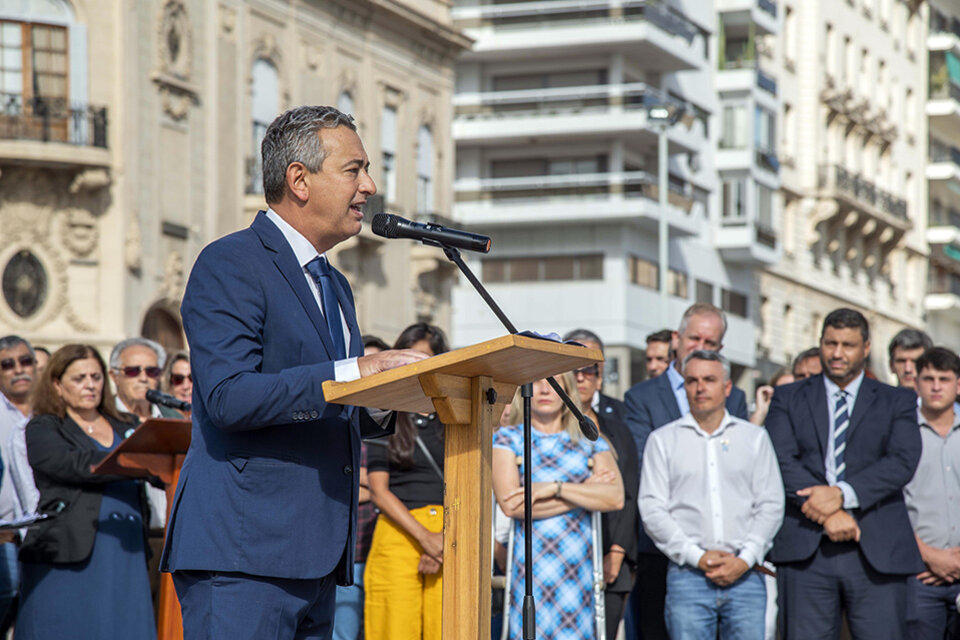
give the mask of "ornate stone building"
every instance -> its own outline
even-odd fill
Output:
[[[0,334],[15,332],[52,348],[71,341],[91,342],[106,351],[120,338],[143,333],[173,348],[184,345],[178,307],[193,260],[205,243],[247,225],[264,204],[259,183],[259,140],[272,117],[292,106],[311,103],[335,104],[356,115],[382,197],[369,204],[370,214],[384,209],[409,217],[445,216],[452,204],[453,146],[450,133],[454,59],[470,42],[452,26],[448,3],[441,0],[137,0],[0,0],[0,312]],[[384,243],[365,228],[361,235],[339,247],[333,258],[355,287],[361,328],[390,341],[407,324],[420,318],[449,327],[452,272],[434,251],[405,242]]]

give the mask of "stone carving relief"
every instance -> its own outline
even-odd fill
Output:
[[[124,258],[127,269],[133,273],[139,273],[142,268],[142,235],[138,215],[135,213],[131,213],[128,220],[126,237],[124,247]]]
[[[181,298],[184,287],[184,262],[180,253],[173,251],[167,257],[165,263],[163,281],[161,287],[161,294],[164,299],[176,301]]]
[[[186,7],[180,0],[169,0],[163,7],[158,27],[158,68],[150,78],[158,85],[163,111],[174,120],[179,121],[187,117],[190,107],[198,101],[199,89],[190,83],[193,63],[193,37]]]
[[[227,39],[231,40],[235,39],[237,19],[237,13],[235,9],[225,6],[220,6],[220,28],[222,36]]]
[[[71,209],[66,214],[66,221],[63,240],[65,246],[78,257],[87,257],[97,245],[98,239],[98,232],[95,217],[86,209]]]

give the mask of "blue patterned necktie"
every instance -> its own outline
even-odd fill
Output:
[[[336,351],[335,357],[338,361],[346,358],[346,352],[344,340],[344,334],[341,321],[339,304],[335,290],[331,269],[326,259],[317,256],[306,265],[308,272],[312,275],[320,290],[325,321]]]
[[[847,402],[847,398],[848,392],[841,390],[836,393],[837,399],[834,409],[834,457],[836,473],[836,482],[842,482],[845,478],[845,452],[847,433],[850,421],[849,408]]]

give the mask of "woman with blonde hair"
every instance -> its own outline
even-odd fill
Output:
[[[578,422],[546,380],[534,382],[531,406],[531,450],[533,539],[534,595],[537,605],[537,637],[545,640],[595,637],[593,586],[591,511],[614,511],[623,508],[624,494],[621,476],[609,446],[603,438],[592,442],[581,436]],[[497,429],[493,443],[493,487],[498,503],[515,527],[510,599],[509,620],[509,639],[522,638],[522,605],[524,593],[524,513],[522,480],[524,471],[522,424]],[[571,373],[556,377],[561,386],[579,407],[576,383]]]

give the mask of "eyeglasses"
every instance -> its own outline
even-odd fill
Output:
[[[181,384],[186,380],[188,380],[192,383],[192,374],[170,374],[170,382],[171,386],[177,386]]]
[[[135,366],[128,366],[115,369],[117,371],[121,372],[125,377],[132,378],[138,377],[143,371],[150,379],[156,379],[162,374],[162,370],[160,367],[152,366],[147,367]]]
[[[0,370],[7,371],[14,369],[18,361],[21,367],[29,367],[35,365],[35,358],[30,355],[24,355],[17,358],[6,358],[0,361]]]
[[[597,364],[588,366],[573,371],[574,376],[594,377],[598,375],[599,371],[599,368]]]

